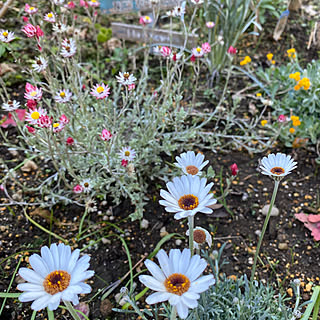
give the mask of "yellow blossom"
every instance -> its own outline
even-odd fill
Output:
[[[261,125],[264,126],[266,125],[268,121],[266,120],[261,120]]]
[[[246,56],[241,62],[240,60],[240,64],[241,66],[246,65],[246,64],[251,62],[252,61],[250,57],[248,56]]]
[[[301,121],[299,120],[295,120],[297,121],[293,121],[293,126],[300,126],[301,125]]]
[[[275,65],[276,61],[274,60],[272,60],[271,63],[273,65]]]
[[[289,58],[296,58],[296,53],[295,55],[296,51],[294,48],[290,48],[292,49],[288,49],[287,52]]]
[[[267,58],[270,62],[272,60],[273,56],[273,54],[271,53],[269,53],[267,54]]]
[[[289,131],[292,135],[295,131],[295,129],[294,128],[290,128]]]
[[[256,93],[257,98],[258,97],[261,97],[263,95],[260,93]]]
[[[290,80],[291,79],[295,79],[293,80],[299,81],[300,79],[300,72],[296,72],[289,75]]]

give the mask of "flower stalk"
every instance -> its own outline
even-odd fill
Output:
[[[194,216],[188,216],[189,233],[189,248],[191,252],[191,256],[193,256],[194,252]]]
[[[175,306],[173,306],[170,317],[170,320],[176,320],[177,315],[177,311]]]
[[[72,305],[70,301],[65,301],[65,300],[63,301],[67,309],[73,318],[75,320],[81,320],[81,319]]]

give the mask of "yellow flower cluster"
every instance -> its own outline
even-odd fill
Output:
[[[292,121],[293,126],[300,126],[301,125],[301,121],[300,121],[298,116],[291,116],[291,118],[290,118]]]
[[[266,120],[261,120],[261,125],[264,126],[266,125],[268,121]]]
[[[248,56],[247,56],[241,61],[240,62],[241,67],[242,66],[247,64],[251,62],[252,61],[250,57]]]
[[[289,58],[294,58],[292,59],[296,58],[296,50],[293,48],[289,49],[288,48],[287,53]]]
[[[298,82],[294,88],[295,91],[299,90],[302,86],[304,90],[308,90],[309,89],[311,84],[309,79],[305,77],[298,81]]]
[[[273,60],[273,56],[275,56],[271,53],[269,53],[265,56],[267,56],[267,58],[271,63],[272,64],[274,65],[275,64],[275,60]]]
[[[300,72],[296,72],[289,75],[290,80],[291,79],[293,79],[297,81],[297,83],[300,79]]]

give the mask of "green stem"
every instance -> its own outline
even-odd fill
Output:
[[[271,211],[273,207],[276,197],[280,181],[279,180],[275,180],[275,183],[272,197],[267,215],[265,219],[263,227],[256,250],[254,258],[254,262],[253,267],[251,273],[251,279],[250,277],[251,286],[252,288],[252,281],[253,283],[256,267],[257,261],[259,254],[260,249],[269,220],[271,215]]]
[[[193,256],[194,250],[194,236],[193,232],[194,228],[194,216],[188,216],[189,233],[189,248],[191,252],[191,257]]]
[[[177,318],[177,311],[175,306],[173,306],[172,309],[170,317],[170,320],[176,320]]]
[[[73,318],[75,320],[81,320],[79,316],[76,311],[72,305],[69,301],[65,301],[65,300],[63,301],[67,309]]]

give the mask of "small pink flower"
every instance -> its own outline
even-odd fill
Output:
[[[156,91],[154,91],[152,95],[153,95],[154,98],[157,98],[158,96],[158,92]]]
[[[170,57],[170,56],[172,52],[172,51],[169,47],[165,46],[164,46],[162,47],[161,47],[160,51],[162,56],[165,57]]]
[[[122,159],[121,162],[121,166],[126,167],[127,167],[128,163],[128,160]]]
[[[29,133],[34,134],[35,134],[36,130],[36,129],[27,125],[26,126],[26,127]]]
[[[88,5],[92,7],[96,7],[100,6],[100,2],[96,0],[91,0],[87,1]]]
[[[70,121],[67,117],[67,116],[63,114],[64,115],[61,115],[60,119],[59,117],[59,122],[63,123],[65,125],[69,123]]]
[[[55,122],[57,123],[53,123],[53,132],[56,133],[61,131],[65,128],[65,124],[61,122]]]
[[[35,14],[38,10],[37,8],[29,5],[30,4],[25,4],[25,12],[27,12],[29,14]]]
[[[112,138],[112,134],[107,129],[103,129],[102,131],[102,135],[101,133],[100,138],[104,141],[108,141]]]
[[[204,51],[203,51],[202,47],[196,47],[192,49],[192,54],[195,58],[199,58],[203,56],[204,55]]]
[[[215,23],[211,21],[207,22],[206,23],[207,28],[211,29],[212,28],[215,26]]]
[[[82,0],[80,0],[80,7],[83,7],[88,8],[88,3],[86,1]]]
[[[207,42],[202,44],[202,49],[204,53],[205,54],[211,52],[211,47],[209,43]]]
[[[285,115],[281,114],[280,116],[279,114],[278,121],[278,122],[282,123],[287,121],[287,117]]]
[[[98,13],[97,11],[94,11],[94,15],[95,17],[99,14]]]
[[[236,176],[239,170],[237,164],[235,163],[230,166],[231,172],[232,175],[235,176]]]
[[[37,105],[37,101],[29,99],[28,101],[27,99],[27,106],[28,108],[34,110]]]
[[[109,86],[104,84],[105,83],[100,83],[102,84],[96,84],[91,90],[90,94],[94,96],[98,99],[104,99],[108,97],[110,93],[110,88]]]
[[[237,49],[232,46],[231,45],[227,51],[229,54],[235,55],[237,53]]]
[[[74,9],[76,6],[74,2],[72,1],[70,1],[64,6],[69,9]]]
[[[44,36],[44,32],[43,31],[40,27],[40,26],[37,25],[36,28],[36,34],[37,38]]]
[[[133,83],[128,85],[128,90],[131,91],[135,89],[135,84]]]
[[[191,62],[195,62],[196,58],[193,54],[190,59]]]
[[[32,91],[36,90],[36,86],[34,86],[27,82],[25,86],[25,90],[27,94],[28,93]]]
[[[25,16],[22,17],[22,18],[25,23],[27,23],[29,20],[29,18]]]
[[[79,185],[74,186],[73,191],[74,193],[78,194],[83,192],[83,187],[82,186],[78,184]]]
[[[35,36],[37,33],[37,28],[31,24],[28,24],[24,26],[22,30],[26,35],[26,36],[30,38]]]
[[[66,140],[66,144],[70,146],[72,146],[74,143],[74,139],[72,137],[68,137]]]
[[[47,128],[51,127],[52,121],[52,119],[47,115],[44,115],[40,116],[37,122],[38,126],[42,128]]]
[[[139,24],[142,24],[144,27],[147,23],[148,24],[152,23],[152,19],[148,16],[141,16],[139,20]]]

